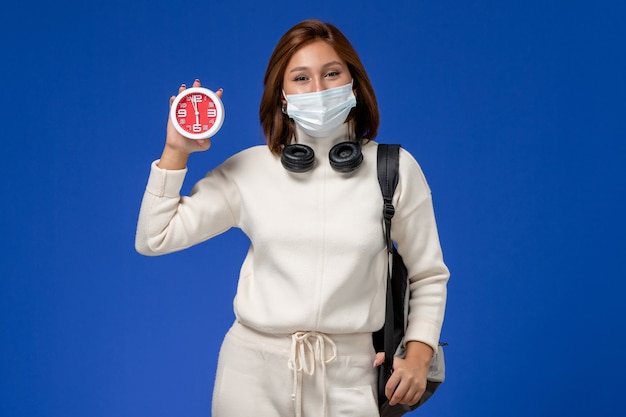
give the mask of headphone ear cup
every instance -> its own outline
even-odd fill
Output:
[[[342,142],[332,147],[329,153],[329,161],[332,168],[336,171],[344,173],[352,172],[358,168],[363,160],[363,156],[361,151],[361,147],[358,143],[352,142]]]
[[[315,161],[315,157],[313,149],[307,145],[299,144],[292,144],[284,147],[281,156],[281,162],[284,168],[292,172],[305,172],[311,170]]]

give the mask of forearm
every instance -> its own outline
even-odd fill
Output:
[[[189,153],[174,149],[166,145],[163,151],[160,159],[157,165],[159,168],[167,170],[181,170],[186,168],[189,156]]]
[[[406,355],[405,359],[415,366],[429,366],[432,359],[434,353],[433,348],[429,345],[425,343],[417,341],[409,341],[406,345]]]

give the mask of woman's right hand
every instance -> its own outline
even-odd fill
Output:
[[[189,155],[194,152],[206,151],[210,148],[211,142],[209,138],[199,140],[186,138],[179,133],[174,127],[168,114],[166,144],[163,153],[157,165],[161,168],[174,170],[179,169],[185,169]],[[193,87],[199,87],[202,85],[197,78],[193,83]],[[180,85],[179,94],[186,89],[186,84]],[[221,99],[223,90],[219,89],[215,94]],[[170,109],[175,97],[173,95],[170,99]]]

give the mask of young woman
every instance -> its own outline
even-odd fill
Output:
[[[144,255],[158,255],[180,250],[206,240],[233,227],[241,228],[252,242],[242,266],[234,304],[236,320],[225,338],[220,353],[213,399],[213,417],[249,416],[378,416],[375,366],[381,362],[372,345],[372,333],[381,328],[384,322],[387,255],[382,230],[382,199],[376,172],[376,142],[379,118],[374,91],[356,51],[337,27],[314,20],[298,23],[280,39],[269,61],[264,80],[265,88],[260,107],[260,118],[268,145],[253,147],[231,157],[197,182],[189,196],[179,196],[190,153],[209,149],[210,140],[190,140],[180,136],[169,123],[162,157],[153,163],[140,211],[135,248]],[[407,265],[410,278],[410,313],[406,338],[407,356],[394,359],[394,371],[385,392],[391,404],[415,404],[424,392],[429,364],[438,342],[445,309],[448,270],[444,264],[434,217],[430,190],[416,161],[408,152],[401,150],[399,183],[396,192],[392,236]]]

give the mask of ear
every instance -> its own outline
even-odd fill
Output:
[[[351,76],[351,80],[350,83],[352,87],[352,91],[355,97],[357,97],[358,93],[358,89],[355,81],[354,76]]]

